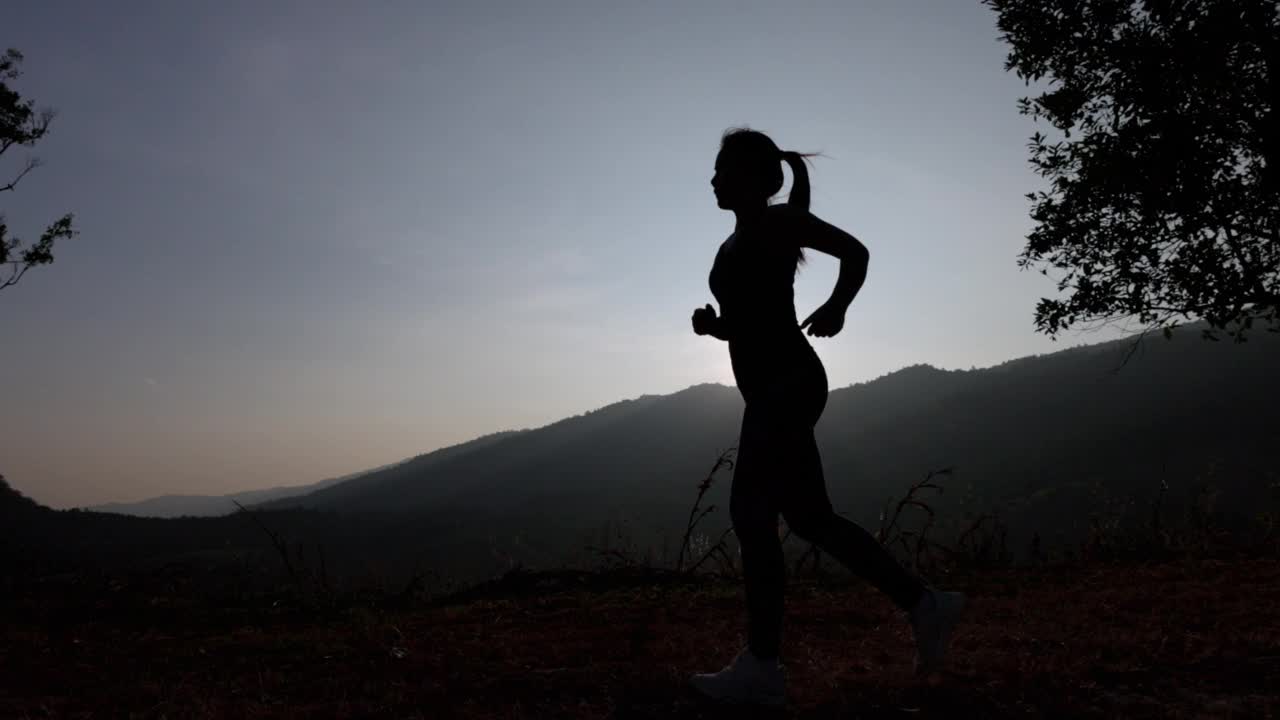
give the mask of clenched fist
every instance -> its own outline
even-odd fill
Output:
[[[703,335],[714,334],[719,319],[715,310],[709,302],[702,308],[697,309],[693,312],[692,319],[692,324],[694,332],[699,335]]]

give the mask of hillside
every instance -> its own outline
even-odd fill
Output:
[[[39,504],[11,486],[5,479],[3,475],[0,475],[0,519],[11,521],[17,517],[48,512],[52,512]]]
[[[1099,504],[1125,506],[1130,497],[1149,502],[1166,481],[1171,501],[1184,502],[1205,482],[1218,486],[1221,509],[1243,512],[1269,499],[1267,486],[1276,473],[1266,451],[1280,443],[1280,408],[1263,389],[1274,383],[1274,368],[1280,365],[1280,335],[1263,333],[1245,345],[1201,341],[1196,328],[1183,328],[1170,341],[1152,337],[1117,371],[1130,348],[1129,340],[1076,348],[973,371],[945,371],[917,365],[866,383],[832,390],[817,434],[836,510],[871,525],[885,501],[934,468],[957,468],[937,506],[952,517],[976,508],[1002,508],[1013,533],[1025,539],[1033,531],[1067,541],[1079,537]],[[719,451],[735,444],[742,403],[735,388],[704,384],[671,395],[627,401],[427,463],[408,463],[319,491],[268,505],[429,519],[489,543],[519,540],[522,550],[549,553],[581,545],[585,533],[622,520],[642,545],[679,529],[697,488]],[[727,508],[728,474],[710,493],[708,500]],[[709,517],[708,532],[728,525],[727,513]]]

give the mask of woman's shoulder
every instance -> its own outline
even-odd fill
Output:
[[[780,220],[784,221],[801,219],[808,211],[799,208],[788,203],[778,203],[769,206],[767,210],[767,217],[774,220]]]
[[[789,251],[800,245],[800,239],[805,231],[804,223],[809,214],[806,210],[783,203],[771,206],[768,211],[768,223],[770,235],[775,239],[774,246],[787,246]]]

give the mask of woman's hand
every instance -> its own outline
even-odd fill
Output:
[[[709,302],[705,307],[697,309],[693,312],[692,321],[694,332],[699,335],[715,334],[716,328],[718,324],[718,318],[715,310]]]
[[[800,326],[802,330],[809,325],[808,335],[818,337],[828,337],[833,336],[843,329],[845,308],[829,301],[816,309]]]

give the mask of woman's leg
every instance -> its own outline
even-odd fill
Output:
[[[834,512],[827,492],[820,456],[812,428],[788,434],[788,453],[795,463],[783,481],[787,484],[780,498],[780,510],[791,531],[835,557],[851,571],[863,578],[883,592],[901,609],[910,611],[919,600],[925,587],[923,582],[907,570],[864,528]]]
[[[744,412],[731,488],[730,515],[741,550],[748,620],[748,647],[756,657],[767,660],[778,657],[783,614],[785,572],[781,542],[777,531],[778,507],[771,458],[772,452],[767,414],[748,402]]]

